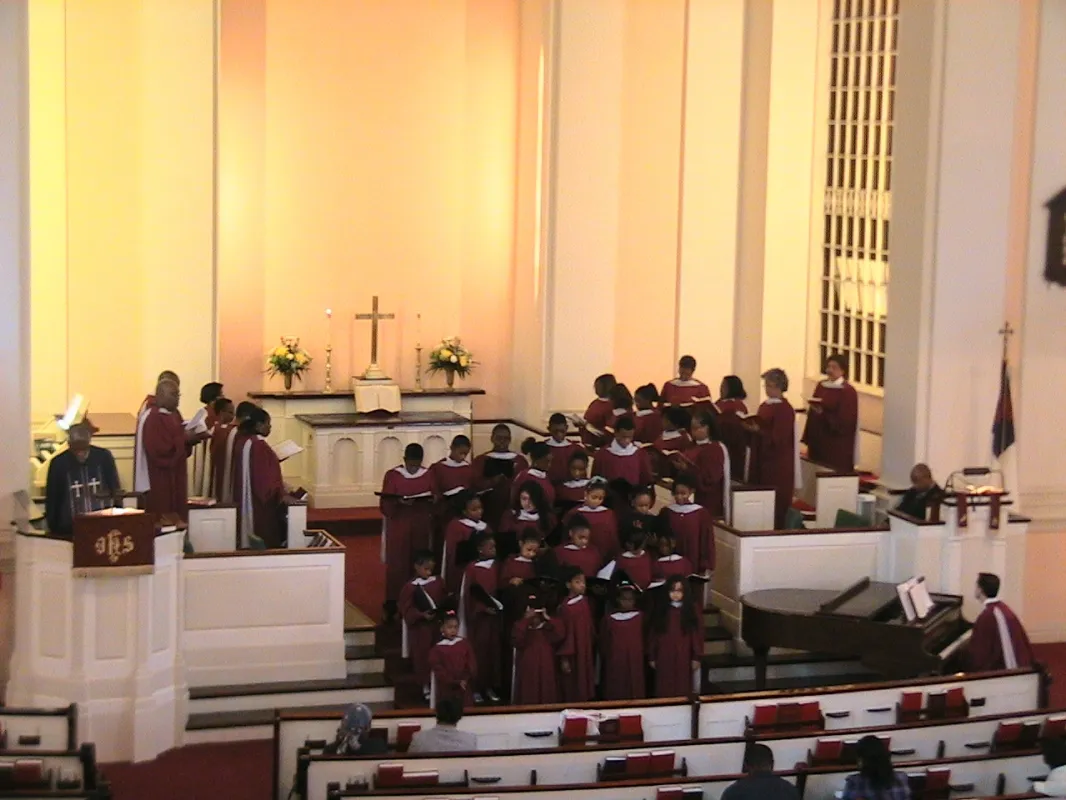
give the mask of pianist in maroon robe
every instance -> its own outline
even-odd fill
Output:
[[[549,420],[548,430],[550,435],[544,442],[551,449],[552,457],[547,473],[549,480],[558,489],[559,485],[570,479],[570,461],[576,453],[585,453],[582,445],[567,438],[568,424],[566,417],[560,413],[553,413]]]
[[[438,608],[443,604],[446,593],[443,581],[434,574],[435,562],[433,554],[428,549],[415,553],[413,567],[415,576],[405,584],[399,595],[398,610],[402,623],[402,657],[410,658],[415,677],[422,689],[424,698],[429,699],[431,684],[431,672],[429,662],[430,652],[439,635]]]
[[[423,464],[424,453],[421,445],[414,443],[406,445],[403,464],[388,471],[384,476],[379,507],[383,515],[382,538],[382,560],[386,565],[386,619],[391,618],[401,589],[407,578],[412,552],[428,548],[432,523],[432,500],[435,494],[433,475]]]
[[[670,531],[676,539],[678,553],[686,557],[700,574],[709,574],[715,569],[715,545],[712,516],[706,508],[694,501],[693,486],[697,481],[686,475],[680,475],[675,480],[673,488],[674,502],[661,510],[660,515],[662,523],[661,527]]]
[[[441,576],[449,594],[456,594],[460,591],[462,578],[469,559],[460,559],[461,551],[467,549],[464,545],[476,534],[491,531],[483,520],[483,508],[481,500],[476,494],[464,490],[454,497],[456,504],[461,510],[459,515],[451,520],[445,528],[443,547]]]
[[[559,691],[556,677],[555,648],[562,640],[563,632],[560,626],[550,618],[540,598],[532,595],[528,600],[524,618],[515,623],[512,632],[512,641],[514,648],[514,676],[512,692],[512,705],[553,704],[559,702]]]
[[[703,648],[703,638],[698,615],[685,578],[676,576],[668,579],[664,588],[668,601],[657,608],[648,639],[648,659],[655,672],[654,697],[687,696],[698,690],[694,685],[695,676],[699,671]]]
[[[481,533],[474,538],[473,545],[477,553],[477,560],[467,565],[460,595],[460,613],[461,633],[469,638],[478,666],[478,674],[473,687],[475,703],[487,699],[492,702],[498,702],[499,698],[496,692],[501,686],[502,622],[501,610],[492,600],[498,600],[499,588],[499,575],[494,537],[490,534]]]
[[[609,373],[598,376],[594,382],[594,390],[597,398],[591,402],[583,417],[580,431],[582,442],[585,446],[598,447],[608,438],[607,428],[613,417],[613,404],[610,398],[611,393],[617,382],[614,375]]]
[[[568,532],[569,540],[567,544],[557,546],[551,551],[559,568],[576,567],[588,578],[595,576],[605,562],[598,550],[590,545],[590,531],[588,523],[583,515],[574,515],[568,525]]]
[[[634,432],[634,442],[643,445],[652,445],[663,432],[663,422],[662,413],[656,406],[660,398],[658,391],[654,385],[649,383],[638,387],[634,395],[635,410],[633,414],[635,427]]]
[[[242,444],[234,459],[234,496],[238,504],[238,526],[241,547],[249,547],[252,541],[252,534],[262,540],[269,549],[283,548],[286,535],[286,491],[279,459],[266,440],[271,432],[271,418],[266,411],[257,407],[241,425]]]
[[[606,504],[607,496],[607,482],[601,478],[593,478],[586,487],[584,502],[567,513],[562,520],[563,526],[569,530],[569,523],[576,515],[582,515],[588,524],[590,532],[590,544],[606,561],[615,558],[621,550],[619,536],[617,516]]]
[[[844,355],[832,355],[827,360],[825,372],[827,379],[819,383],[808,405],[808,413],[802,441],[807,445],[809,460],[828,467],[834,471],[848,473],[853,471],[858,430],[858,402],[856,389],[846,380],[847,361]]]
[[[614,438],[609,445],[598,450],[594,459],[593,475],[606,479],[612,486],[625,484],[630,488],[650,484],[653,478],[649,456],[645,450],[634,443],[633,438],[635,426],[631,417],[622,417],[617,423]]]
[[[729,502],[730,476],[729,454],[724,444],[716,439],[716,422],[710,412],[700,411],[693,415],[691,424],[692,444],[674,459],[680,470],[689,473],[696,481],[694,501],[706,508],[715,519],[730,518]]]
[[[543,442],[536,441],[531,437],[524,441],[521,448],[523,453],[529,461],[530,466],[516,475],[512,487],[512,499],[513,501],[520,487],[531,481],[537,483],[543,492],[549,507],[554,506],[555,498],[555,490],[552,482],[548,476],[553,460],[553,449]]]
[[[644,631],[644,615],[637,608],[638,588],[630,583],[621,583],[616,590],[616,609],[607,614],[602,623],[599,641],[599,650],[602,675],[601,685],[603,700],[626,700],[643,699],[646,695]]]
[[[661,393],[661,403],[665,406],[679,406],[686,407],[695,405],[711,403],[710,390],[705,384],[693,377],[697,364],[696,359],[688,354],[679,359],[678,372],[678,377],[666,382]]]
[[[177,408],[180,396],[177,384],[172,381],[164,380],[157,386],[154,404],[147,409],[142,428],[142,438],[149,488],[146,500],[146,510],[150,512],[175,514],[183,520],[187,520],[187,461],[188,453],[184,426]]]
[[[748,462],[748,435],[744,428],[743,421],[749,414],[746,402],[747,394],[742,381],[738,376],[728,375],[723,378],[720,388],[720,399],[714,404],[718,412],[717,420],[720,439],[729,452],[732,479],[745,482]]]
[[[560,603],[557,614],[563,635],[556,652],[559,658],[561,701],[570,704],[588,702],[595,699],[595,659],[594,655],[595,633],[592,610],[585,594],[586,586],[584,574],[577,567],[569,567],[562,572],[561,577],[567,589],[567,597]]]
[[[457,698],[467,707],[474,705],[472,686],[477,676],[477,663],[472,647],[467,639],[459,635],[459,620],[453,612],[447,612],[441,625],[441,638],[430,650],[428,661],[431,673],[431,707],[435,706],[437,699],[447,696]]]
[[[995,574],[981,573],[977,578],[976,597],[985,607],[975,620],[966,655],[967,666],[971,671],[980,672],[1031,667],[1035,661],[1028,636],[1016,614],[999,598],[1000,580]]]
[[[795,425],[795,411],[784,395],[788,388],[788,378],[783,370],[774,368],[763,374],[765,391],[768,399],[760,405],[756,418],[751,424],[754,434],[751,483],[775,488],[775,528],[783,529],[788,510],[791,506],[798,473],[798,454],[796,448]]]
[[[491,434],[492,450],[475,458],[472,465],[475,491],[483,492],[484,518],[492,530],[500,530],[501,518],[510,506],[512,485],[515,477],[518,473],[528,468],[528,461],[522,456],[510,450],[512,435],[508,425],[501,423],[494,426]]]

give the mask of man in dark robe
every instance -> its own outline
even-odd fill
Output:
[[[111,495],[121,491],[115,460],[110,450],[91,445],[92,429],[85,423],[72,426],[68,432],[68,449],[55,456],[50,463],[46,485],[46,517],[50,533],[61,536],[71,536],[73,532],[73,519],[76,515],[98,510],[112,505]]]
[[[1034,661],[1032,649],[1029,639],[1019,619],[1009,607],[999,599],[1000,579],[992,573],[979,573],[976,586],[976,598],[984,604],[984,608],[975,621],[967,652],[967,663],[971,671],[980,672],[1031,667]]]
[[[185,430],[180,414],[177,410],[180,394],[177,384],[166,379],[156,387],[155,404],[148,409],[142,428],[143,449],[148,476],[147,511],[159,514],[173,514],[187,521],[187,461],[188,453]]]
[[[925,463],[918,463],[911,469],[910,477],[912,486],[904,493],[897,507],[898,511],[919,519],[925,519],[928,507],[943,500],[944,493],[934,480],[930,469]]]

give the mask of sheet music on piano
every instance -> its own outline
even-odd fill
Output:
[[[915,579],[914,584],[909,591],[909,595],[914,607],[915,612],[919,619],[925,620],[935,605],[931,598],[923,575]]]

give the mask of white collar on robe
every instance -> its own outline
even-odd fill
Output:
[[[683,557],[679,554],[675,553],[670,555],[658,558],[658,561],[662,562],[664,561],[669,562],[678,561]]]
[[[437,576],[431,576],[427,578],[415,578],[411,581],[413,585],[420,586],[425,586],[431,584],[437,580]]]
[[[683,604],[683,601],[671,601],[670,605],[674,608],[681,608]]]
[[[781,397],[769,397],[763,403],[772,405],[777,404],[783,403],[785,400]]]
[[[672,431],[664,431],[661,435],[662,440],[671,440],[682,436],[682,432],[678,430]]]
[[[683,514],[687,514],[698,510],[702,510],[703,506],[696,503],[690,503],[682,505],[677,503],[673,503],[667,506],[668,509],[676,513]]]
[[[474,566],[485,569],[492,568],[495,564],[495,559],[487,559],[483,560],[474,562]]]
[[[154,407],[161,413],[164,414],[169,415],[172,413],[170,410],[157,406]]]
[[[567,605],[572,605],[580,601],[585,599],[585,595],[578,595],[567,599]]]
[[[588,477],[583,479],[576,479],[565,481],[563,484],[564,487],[569,488],[582,488],[588,485],[589,481]]]
[[[526,563],[533,563],[531,559],[525,557],[520,555],[515,555],[514,558],[516,561]]]
[[[456,468],[468,466],[470,462],[466,461],[456,461],[450,458],[450,456],[441,460],[439,463],[443,464],[444,466]]]
[[[840,389],[846,384],[846,380],[843,376],[835,380],[823,380],[820,385],[825,388]]]
[[[261,441],[266,441],[267,439],[267,437],[261,435],[257,435],[257,438]]]
[[[452,646],[464,640],[462,636],[457,636],[453,639],[442,639],[437,642],[438,645],[443,646]]]
[[[490,451],[485,455],[488,457],[503,460],[514,460],[518,454],[510,451],[498,452],[500,451]]]
[[[613,408],[612,411],[613,416],[618,417],[624,416],[630,412],[626,409],[622,408]]]
[[[634,611],[622,612],[615,612],[611,614],[611,618],[620,621],[626,621],[635,617],[640,614],[639,610],[632,610]]]
[[[564,440],[560,442],[551,437],[547,438],[543,442],[549,446],[562,448],[563,447],[567,447],[574,444],[568,440],[564,438]]]
[[[699,440],[700,441],[693,440],[693,444],[700,446],[706,445],[711,443],[711,439],[707,438],[709,439]]]
[[[703,386],[702,382],[696,379],[691,379],[683,380],[679,378],[675,378],[670,381],[671,385],[679,387],[692,387]]]
[[[636,417],[642,417],[650,415],[654,413],[655,409],[640,409],[635,412]]]
[[[576,545],[577,544],[569,543],[564,545],[564,549],[575,550],[582,550],[588,548],[581,548]]]
[[[479,532],[486,529],[489,526],[483,521],[476,521],[465,517],[463,517],[458,520],[463,524],[472,529]]]
[[[984,606],[986,607],[992,604],[1000,603],[1001,599],[997,596],[992,598],[986,598],[984,602]]]
[[[415,479],[421,477],[426,474],[427,470],[424,466],[419,468],[418,472],[412,473],[408,472],[405,466],[401,465],[393,469],[407,479]]]
[[[548,477],[545,471],[531,467],[526,471],[526,475],[531,476],[544,480]]]
[[[604,512],[608,510],[606,506],[601,506],[593,508],[584,504],[578,508],[578,511],[582,513],[597,513]]]
[[[521,521],[539,521],[540,517],[538,512],[529,512],[522,508],[517,515],[517,519]]]
[[[642,549],[638,552],[624,551],[621,555],[621,557],[626,558],[639,558],[646,557],[646,551]]]
[[[613,454],[619,456],[631,456],[641,449],[636,444],[631,442],[628,447],[623,447],[618,444],[617,440],[612,440],[611,444],[608,446],[607,450]]]

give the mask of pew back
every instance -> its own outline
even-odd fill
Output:
[[[71,751],[77,749],[77,708],[76,703],[66,707],[49,709],[41,708],[26,708],[0,707],[0,727],[6,734],[6,745],[9,750],[28,750]]]

